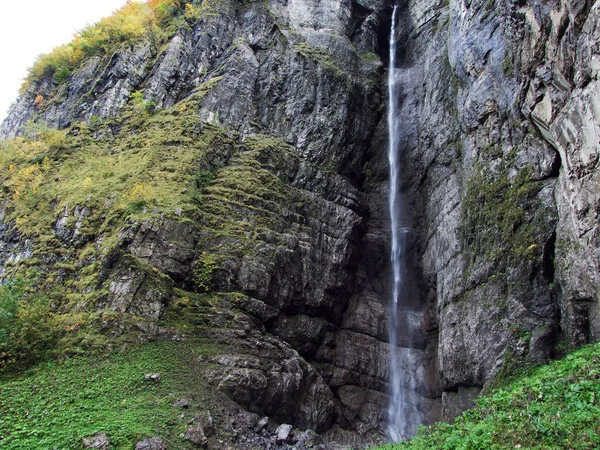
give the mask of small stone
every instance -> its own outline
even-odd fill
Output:
[[[135,450],[167,450],[167,446],[165,442],[161,438],[153,437],[139,442],[135,445]]]
[[[185,439],[192,443],[201,447],[205,447],[207,444],[207,439],[201,427],[197,426],[198,427],[189,427],[185,435]]]
[[[212,417],[208,411],[206,411],[194,417],[194,422],[202,429],[205,436],[208,437],[214,436],[216,431],[215,432],[214,423]]]
[[[173,403],[173,405],[174,407],[189,408],[190,402],[190,400],[186,398],[183,398]]]
[[[312,430],[308,429],[303,433],[299,437],[296,445],[301,448],[306,447],[308,448],[322,443],[320,436],[316,432]]]
[[[259,432],[266,428],[268,426],[269,422],[269,418],[265,416],[259,420],[256,426],[255,431]]]
[[[259,418],[257,414],[246,412],[242,412],[237,414],[233,420],[233,424],[236,429],[245,431],[248,430],[252,430],[255,428]]]
[[[182,214],[182,208],[178,207],[176,207],[174,212],[176,216],[180,217]]]
[[[161,380],[161,375],[157,373],[149,373],[144,375],[144,380],[147,381],[157,382]]]
[[[110,442],[106,433],[98,433],[89,437],[81,439],[85,448],[95,449],[106,450],[110,449]]]
[[[276,432],[276,438],[278,443],[283,443],[288,441],[292,429],[292,425],[286,424],[282,424],[277,427]]]

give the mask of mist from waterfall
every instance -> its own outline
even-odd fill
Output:
[[[416,382],[419,369],[419,359],[411,344],[412,335],[420,323],[420,316],[411,312],[406,306],[408,291],[406,287],[407,266],[406,261],[408,240],[410,236],[410,228],[402,227],[403,209],[399,196],[400,172],[400,154],[401,122],[398,111],[399,107],[399,72],[396,68],[396,51],[397,43],[395,30],[396,26],[397,5],[394,5],[390,34],[388,85],[388,124],[389,146],[388,150],[389,164],[389,207],[391,222],[391,257],[393,281],[392,296],[390,300],[389,338],[390,348],[390,400],[388,414],[388,437],[395,442],[407,439],[413,435],[421,421],[421,415],[418,408],[416,392]],[[398,332],[403,333],[404,348],[398,346]]]

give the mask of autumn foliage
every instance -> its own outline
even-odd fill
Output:
[[[190,0],[148,0],[144,2],[130,1],[112,15],[102,19],[98,23],[89,26],[78,32],[70,43],[54,48],[52,52],[39,56],[30,69],[27,77],[21,88],[23,93],[32,83],[44,77],[53,76],[55,82],[59,84],[67,80],[73,71],[84,59],[96,55],[105,55],[115,51],[123,44],[135,44],[145,37],[154,34],[160,34],[161,29],[165,28],[165,22],[181,13],[185,14],[186,4],[190,4]]]

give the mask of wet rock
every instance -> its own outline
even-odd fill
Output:
[[[220,365],[219,369],[210,369],[207,374],[207,380],[212,381],[223,392],[247,410],[268,415],[276,420],[280,418],[293,418],[299,427],[306,428],[325,429],[331,421],[334,413],[333,395],[319,374],[294,350],[279,340],[254,331],[250,336],[232,340],[231,335],[226,338],[229,342],[243,342],[246,353],[225,355],[212,358],[212,362]],[[258,421],[258,416],[252,417],[252,428]]]
[[[451,422],[464,411],[474,407],[474,401],[482,390],[479,388],[471,388],[460,386],[456,392],[444,392],[442,396],[442,419],[446,422]]]

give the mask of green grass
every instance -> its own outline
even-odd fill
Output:
[[[158,342],[135,347],[125,354],[114,354],[104,358],[74,358],[61,362],[45,362],[18,378],[0,380],[0,446],[3,450],[66,449],[81,449],[81,439],[98,432],[106,432],[114,449],[132,449],[138,440],[157,435],[169,442],[169,448],[185,449],[192,447],[178,436],[186,430],[188,420],[197,412],[209,406],[203,392],[203,381],[197,360],[199,355],[212,355],[218,350],[214,345],[201,340],[181,342]],[[173,407],[172,403],[184,396],[191,398],[193,406],[184,418],[180,417],[183,410]],[[161,373],[161,382],[146,381],[143,376],[148,373]]]
[[[538,368],[531,368],[523,372],[520,377],[512,377],[509,383],[492,391],[477,401],[478,406],[460,416],[454,424],[439,424],[429,427],[421,427],[416,437],[405,443],[382,446],[380,450],[422,449],[459,450],[529,449],[534,450],[570,449],[577,450],[600,448],[600,344],[594,344],[571,354],[563,359]]]

